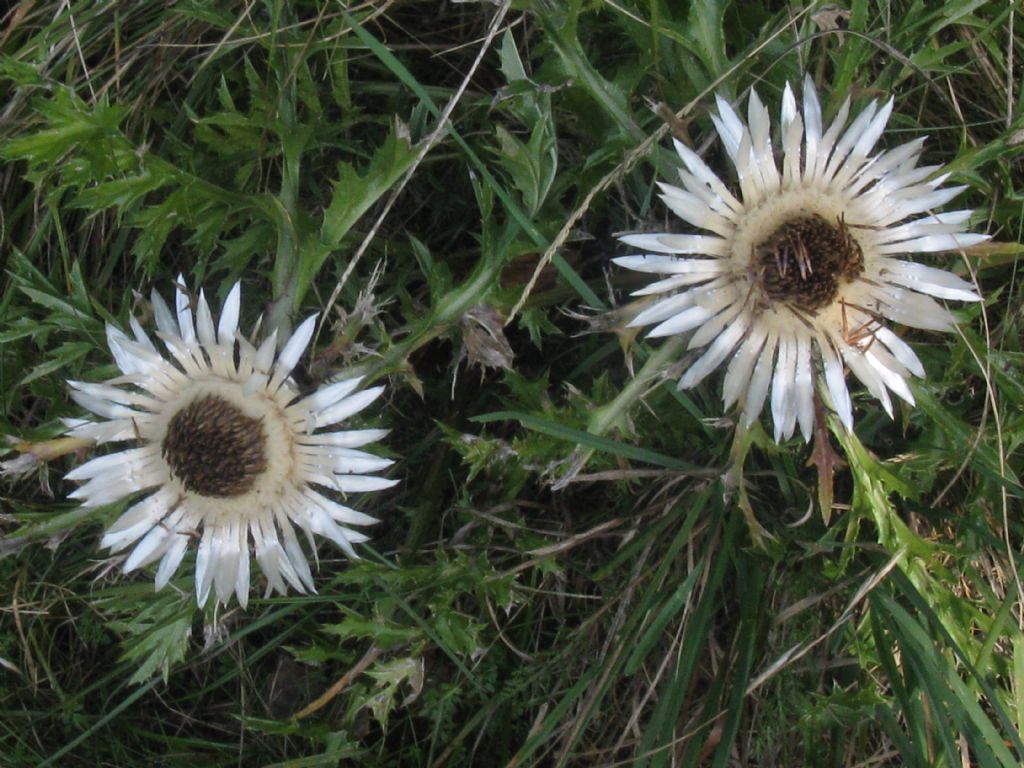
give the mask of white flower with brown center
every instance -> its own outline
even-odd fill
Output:
[[[160,560],[155,579],[160,590],[177,570],[193,539],[198,539],[195,563],[195,590],[200,607],[213,591],[224,605],[234,592],[245,608],[250,590],[250,545],[271,592],[285,593],[287,584],[300,592],[315,591],[308,562],[295,530],[301,529],[315,555],[314,534],[330,539],[350,557],[357,557],[352,545],[369,538],[351,527],[377,523],[375,519],[337,501],[339,494],[380,490],[398,481],[372,476],[393,462],[356,449],[384,437],[385,429],[317,431],[338,425],[373,402],[384,389],[380,386],[358,391],[359,379],[338,380],[302,398],[290,375],[314,332],[315,315],[301,324],[277,355],[276,332],[255,347],[238,332],[241,287],[236,283],[229,293],[216,326],[203,292],[194,303],[179,276],[174,314],[155,290],[152,299],[158,333],[171,358],[160,353],[134,317],[130,320],[133,337],[108,324],[108,345],[123,375],[105,383],[69,382],[74,400],[103,420],[68,420],[69,434],[101,442],[131,442],[134,446],[90,460],[65,476],[84,483],[70,495],[91,508],[146,491],[106,532],[100,544],[116,553],[133,546],[123,566],[127,573]]]
[[[925,373],[913,349],[888,327],[886,320],[921,330],[950,331],[955,319],[938,300],[979,301],[971,284],[949,272],[895,257],[902,254],[954,251],[985,241],[989,236],[963,232],[971,210],[933,213],[966,187],[940,188],[949,174],[937,174],[938,166],[918,167],[923,138],[872,155],[894,105],[872,103],[846,127],[851,105],[848,98],[831,124],[824,128],[820,103],[809,77],[804,83],[802,117],[788,83],[783,94],[781,114],[781,169],[774,158],[769,114],[756,93],[751,92],[746,126],[725,99],[717,98],[718,114],[711,117],[738,177],[740,196],[736,196],[694,151],[676,141],[682,187],[660,184],[666,206],[702,234],[647,234],[624,236],[621,241],[650,253],[614,259],[622,267],[665,276],[634,294],[658,297],[632,320],[630,326],[654,325],[648,337],[691,333],[688,349],[705,348],[680,379],[679,388],[691,388],[728,360],[723,389],[725,408],[738,403],[744,428],[758,418],[770,389],[775,441],[792,436],[797,424],[808,441],[813,430],[815,379],[822,373],[831,405],[848,430],[854,420],[843,367],[849,368],[892,417],[891,391],[913,405],[908,379]]]

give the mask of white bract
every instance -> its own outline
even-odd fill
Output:
[[[792,436],[797,424],[808,441],[813,429],[815,380],[822,375],[830,404],[848,430],[853,428],[852,406],[844,375],[848,367],[892,417],[890,391],[913,405],[908,379],[925,373],[913,349],[886,325],[886,320],[918,329],[950,331],[955,318],[938,300],[979,301],[972,284],[949,272],[901,259],[897,255],[958,250],[989,239],[987,235],[963,232],[972,211],[932,212],[966,189],[962,186],[941,188],[949,174],[937,174],[938,166],[918,167],[923,138],[872,155],[894,105],[872,103],[846,127],[851,105],[848,98],[829,127],[823,126],[821,106],[809,77],[804,83],[802,115],[788,83],[783,94],[780,131],[781,169],[774,155],[769,114],[755,91],[750,96],[746,125],[721,96],[712,120],[738,176],[739,194],[735,196],[699,156],[679,141],[675,145],[684,167],[679,170],[682,187],[660,184],[662,199],[672,211],[703,234],[645,234],[624,236],[621,241],[649,252],[614,259],[622,267],[663,276],[635,294],[658,297],[632,320],[631,326],[653,325],[648,337],[690,333],[688,349],[705,348],[678,382],[681,389],[695,386],[719,366],[727,363],[723,391],[725,409],[738,403],[744,428],[757,420],[770,389],[775,441]]]
[[[267,592],[315,591],[309,564],[295,531],[301,530],[315,555],[314,534],[330,539],[354,559],[353,545],[369,538],[351,527],[376,523],[376,519],[336,501],[337,494],[383,490],[397,481],[371,475],[393,462],[357,449],[386,435],[383,429],[317,431],[338,425],[373,402],[384,389],[380,386],[358,391],[360,379],[339,380],[301,398],[291,373],[314,333],[315,316],[304,321],[277,354],[276,332],[256,347],[239,333],[240,284],[232,286],[216,325],[203,292],[193,301],[179,276],[174,313],[154,290],[152,298],[158,335],[171,357],[162,355],[134,317],[131,336],[108,324],[107,341],[122,376],[104,383],[69,382],[74,400],[101,419],[68,421],[69,434],[102,443],[127,441],[132,447],[92,459],[66,476],[83,484],[71,495],[90,508],[145,492],[106,532],[100,544],[115,553],[132,547],[123,567],[127,573],[160,560],[155,579],[157,590],[168,584],[194,539],[198,542],[195,563],[195,587],[198,604],[204,605],[212,590],[224,605],[234,593],[245,608],[250,590],[250,546],[267,583]]]

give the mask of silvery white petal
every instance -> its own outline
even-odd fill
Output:
[[[740,341],[747,330],[747,324],[738,321],[724,330],[707,349],[701,357],[685,371],[678,385],[680,389],[687,389],[695,386],[722,362],[733,350]]]
[[[175,299],[177,319],[181,338],[184,342],[189,343],[195,341],[195,330],[191,306],[191,299],[183,275],[178,275],[175,295]]]
[[[238,329],[238,325],[240,314],[240,282],[236,282],[230,290],[223,306],[218,325],[218,343],[223,346],[233,346],[235,334]]]
[[[315,314],[305,320],[292,335],[278,355],[277,362],[269,385],[271,389],[276,389],[292,371],[309,344],[315,329],[317,315]]]
[[[315,415],[315,422],[317,427],[325,426],[338,423],[361,411],[374,401],[383,391],[383,386],[377,386],[362,391],[352,395],[323,410],[318,411]]]
[[[209,347],[216,343],[213,320],[211,312],[203,290],[200,290],[199,294],[198,305],[196,316],[196,322],[197,336],[200,344]]]
[[[756,420],[760,413],[767,395],[773,371],[773,362],[779,338],[775,332],[770,332],[767,340],[761,350],[754,368],[747,391],[742,413],[743,417],[742,423],[748,427]]]
[[[643,249],[655,253],[678,254],[691,254],[722,257],[727,255],[729,251],[729,242],[721,237],[702,235],[677,235],[661,233],[663,234],[650,234],[628,235],[619,238],[624,244]]]

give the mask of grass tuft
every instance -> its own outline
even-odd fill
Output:
[[[1024,763],[1024,591],[1019,573],[1024,427],[1021,252],[1022,150],[1019,15],[1014,3],[856,0],[847,5],[721,2],[328,3],[318,0],[248,4],[36,0],[18,4],[0,20],[0,426],[11,449],[0,458],[0,757],[2,765],[549,766],[799,765],[1014,766]],[[708,114],[715,93],[739,100],[755,85],[774,114],[784,86],[808,73],[832,116],[848,93],[856,104],[893,95],[888,146],[926,135],[926,163],[946,164],[993,243],[934,263],[977,280],[986,302],[960,309],[959,335],[908,333],[929,374],[891,421],[872,398],[855,388],[856,435],[836,429],[814,456],[800,439],[777,446],[758,428],[735,442],[716,379],[684,393],[673,386],[687,357],[681,342],[644,340],[623,326],[633,282],[609,267],[620,232],[678,229],[657,200],[654,181],[675,176],[670,134],[726,169]],[[126,504],[80,509],[63,477],[89,451],[60,440],[62,419],[80,417],[65,381],[113,378],[104,324],[152,326],[151,288],[165,292],[180,271],[218,306],[235,279],[245,283],[241,327],[285,328],[320,311],[314,346],[296,374],[310,388],[347,369],[388,385],[379,417],[402,484],[357,506],[383,521],[356,563],[321,545],[316,594],[253,599],[247,610],[195,608],[191,554],[166,589],[154,594],[151,571],[125,576],[97,541]]]

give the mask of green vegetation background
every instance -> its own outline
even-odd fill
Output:
[[[358,564],[321,545],[317,595],[255,599],[247,610],[195,610],[189,559],[168,589],[154,594],[150,573],[125,577],[96,544],[123,505],[78,510],[61,475],[83,457],[64,456],[0,487],[0,765],[449,766],[1018,766],[1024,759],[1024,644],[1020,581],[1021,287],[1016,270],[1022,221],[1021,8],[1005,1],[857,0],[850,6],[738,0],[555,2],[118,2],[24,0],[0,19],[0,432],[30,443],[59,435],[61,418],[80,415],[63,382],[113,376],[102,327],[145,312],[151,287],[167,295],[179,270],[219,306],[233,280],[244,282],[243,326],[260,316],[281,327],[318,310],[327,319],[299,376],[306,387],[353,365],[389,389],[365,422],[387,426],[400,487],[360,503],[382,521]],[[926,162],[947,163],[996,245],[934,262],[980,280],[986,304],[961,309],[961,335],[910,334],[929,372],[892,421],[858,389],[856,436],[834,436],[847,464],[836,469],[833,509],[823,516],[809,448],[797,439],[777,447],[757,431],[742,473],[731,464],[732,424],[720,408],[719,377],[692,392],[678,392],[668,377],[632,378],[663,346],[624,333],[620,314],[637,280],[609,266],[619,231],[678,228],[655,197],[654,180],[673,178],[670,131],[708,152],[709,163],[728,173],[707,115],[715,92],[740,100],[754,84],[776,115],[783,84],[813,77],[830,115],[844,99],[896,98],[886,146],[927,134]]]

